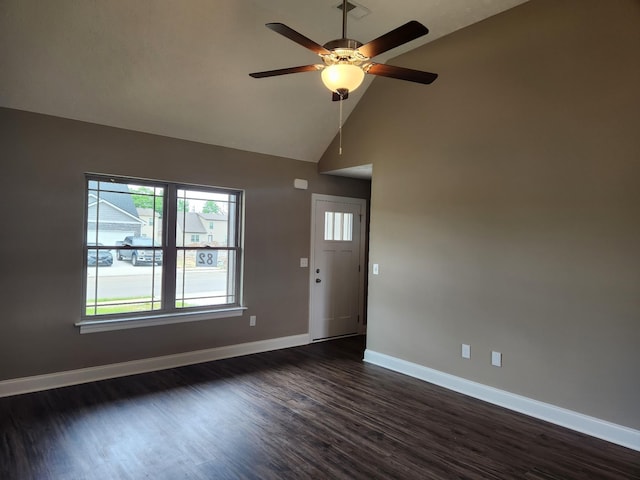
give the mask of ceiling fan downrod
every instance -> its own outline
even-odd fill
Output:
[[[347,39],[347,14],[348,10],[347,5],[347,0],[343,0],[343,4],[342,13],[343,17],[342,24],[342,38],[343,40]]]

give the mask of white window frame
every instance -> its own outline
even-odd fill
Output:
[[[99,174],[86,174],[84,227],[85,237],[83,244],[83,298],[80,320],[74,324],[80,328],[80,333],[87,333],[144,327],[148,326],[188,322],[241,316],[246,308],[242,305],[243,291],[242,279],[243,261],[244,192],[242,190],[127,177],[107,176]],[[91,315],[86,315],[87,274],[88,270],[87,259],[88,250],[96,247],[87,245],[90,240],[86,238],[89,221],[88,197],[90,182],[115,182],[164,188],[163,204],[164,208],[162,218],[158,220],[163,222],[163,236],[160,247],[155,247],[163,253],[161,309],[134,313]],[[233,219],[236,236],[236,240],[233,246],[208,247],[217,250],[234,251],[236,260],[232,275],[234,284],[235,301],[231,303],[201,307],[176,307],[176,262],[179,251],[185,251],[194,248],[187,246],[177,246],[176,236],[178,209],[177,190],[196,190],[227,194],[236,196],[236,211]],[[118,248],[114,245],[108,245],[101,248],[111,249]]]

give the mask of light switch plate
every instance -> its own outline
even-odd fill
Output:
[[[300,258],[300,267],[303,268],[307,268],[308,266],[308,258]]]
[[[501,353],[496,351],[492,351],[491,364],[494,366],[501,367],[502,365],[502,355]]]
[[[461,355],[463,358],[468,359],[470,358],[470,345],[466,344],[462,344]]]
[[[373,275],[378,275],[379,273],[379,265],[377,264],[373,264],[372,271]]]

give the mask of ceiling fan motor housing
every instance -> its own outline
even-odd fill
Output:
[[[360,66],[370,59],[358,51],[358,49],[363,44],[355,40],[349,39],[337,39],[326,43],[323,47],[331,52],[328,54],[322,54],[320,55],[326,65],[328,66],[340,63],[346,63],[358,66]]]
[[[332,50],[340,48],[341,49],[351,49],[355,50],[364,44],[356,40],[350,39],[337,39],[328,42],[322,46],[328,50]]]

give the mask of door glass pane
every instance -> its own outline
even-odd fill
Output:
[[[349,213],[345,213],[347,214],[343,214],[342,240],[347,241],[352,241],[353,218],[353,214]]]
[[[327,240],[333,240],[333,224],[334,220],[333,219],[334,213],[332,212],[325,212],[325,230],[324,239]]]
[[[330,241],[352,241],[353,223],[353,213],[335,212],[325,212],[325,232],[324,239]]]

